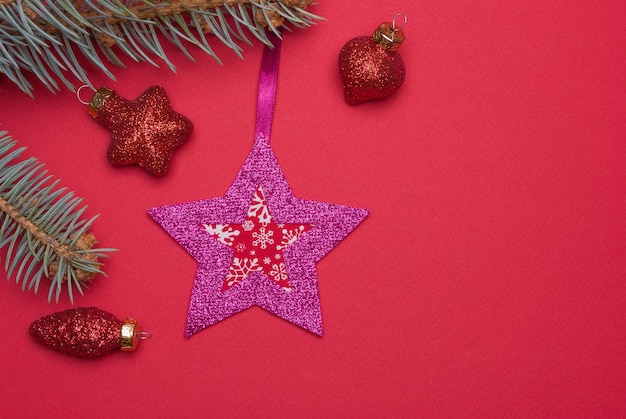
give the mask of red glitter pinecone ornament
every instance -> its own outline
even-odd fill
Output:
[[[396,92],[403,83],[405,76],[405,68],[403,60],[397,51],[405,37],[402,28],[406,23],[406,15],[399,13],[394,17],[393,22],[382,22],[371,37],[363,36],[353,38],[344,45],[339,55],[339,67],[344,89],[345,100],[350,104],[356,105],[368,100],[385,98]],[[400,28],[396,24],[396,20],[399,16],[403,17],[404,23]]]
[[[107,353],[115,349],[120,349],[124,351],[135,351],[139,339],[145,339],[150,337],[150,333],[138,331],[137,321],[129,317],[123,321],[116,318],[113,314],[94,307],[71,309],[51,314],[34,321],[29,328],[29,332],[36,340],[53,349],[76,357],[93,358]]]

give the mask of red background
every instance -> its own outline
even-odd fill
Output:
[[[86,108],[67,89],[54,96],[38,84],[34,100],[0,77],[0,129],[6,130],[89,204],[88,215],[102,214],[92,228],[102,246],[121,249],[106,262],[107,278],[99,277],[74,306],[97,306],[122,317],[133,316],[155,336],[132,353],[117,352],[95,360],[73,359],[36,344],[26,332],[32,320],[71,306],[65,294],[60,304],[46,303],[46,293],[23,293],[13,281],[0,281],[0,395],[2,416],[29,417],[257,417],[622,417],[626,412],[625,352],[626,69],[626,3],[622,0],[597,2],[387,1],[364,0],[359,2],[322,1],[310,10],[328,19],[312,28],[287,34],[283,47],[272,146],[296,196],[371,209],[371,217],[317,265],[325,334],[321,339],[255,307],[186,339],[182,338],[196,262],[145,214],[149,207],[221,196],[231,183],[252,146],[261,45],[245,46],[243,61],[215,42],[223,66],[194,49],[195,64],[174,48],[166,48],[178,72],[124,60],[128,69],[115,69],[116,83],[92,71],[94,84],[109,86],[130,100],[154,83],[165,87],[175,110],[189,117],[196,126],[192,138],[176,155],[165,178],[155,178],[139,168],[114,168],[104,159],[109,134],[87,115]],[[407,38],[400,51],[408,68],[405,83],[395,97],[354,107],[344,103],[336,62],[341,45],[354,36],[369,35],[381,21],[390,19],[398,10],[408,14]]]

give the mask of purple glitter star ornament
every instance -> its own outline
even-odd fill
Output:
[[[247,308],[256,305],[317,335],[322,335],[322,322],[315,264],[362,222],[369,212],[365,209],[355,208],[335,204],[301,199],[294,196],[269,144],[269,135],[274,104],[280,41],[274,37],[274,49],[265,47],[260,81],[256,136],[253,148],[231,186],[223,197],[152,208],[147,212],[160,225],[199,263],[189,307],[185,336],[189,337],[199,331]],[[277,224],[310,224],[312,228],[287,244],[282,251],[284,267],[289,278],[290,288],[286,290],[259,270],[249,269],[244,277],[229,289],[222,290],[225,279],[237,258],[237,251],[207,232],[203,225],[243,224],[251,207],[251,202],[258,188],[262,188],[272,220]]]

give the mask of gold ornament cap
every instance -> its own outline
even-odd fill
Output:
[[[121,329],[120,342],[120,346],[122,351],[134,351],[137,346],[139,337],[137,332],[138,324],[136,320],[131,318],[126,318],[123,323]]]
[[[391,52],[397,52],[405,37],[402,28],[406,25],[407,19],[406,15],[402,13],[398,13],[394,17],[392,22],[385,22],[381,23],[372,35],[372,40],[378,44],[383,48]],[[396,21],[399,17],[403,20],[403,24],[399,27]]]
[[[96,91],[89,104],[88,112],[92,117],[97,118],[99,108],[103,106],[105,99],[112,95],[114,92],[113,90],[106,87],[102,87]]]

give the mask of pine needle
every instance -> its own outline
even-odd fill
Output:
[[[238,56],[242,58],[240,42],[251,44],[247,34],[268,45],[266,29],[280,35],[278,28],[307,28],[322,18],[306,10],[312,4],[312,0],[170,0],[155,4],[142,0],[0,0],[0,72],[27,94],[33,95],[33,85],[25,78],[25,73],[33,73],[50,91],[58,91],[60,83],[75,91],[74,86],[64,75],[70,73],[82,84],[92,86],[86,70],[80,63],[78,53],[113,80],[113,75],[101,58],[100,53],[114,66],[124,67],[117,53],[122,53],[134,60],[148,62],[158,67],[154,57],[164,62],[173,72],[176,68],[163,51],[162,40],[173,44],[193,61],[192,53],[185,45],[193,46],[219,61],[205,35],[214,34],[213,40],[224,43]]]
[[[66,188],[57,188],[59,181],[53,179],[35,157],[19,160],[24,148],[15,148],[16,143],[5,130],[0,133],[0,247],[8,246],[4,266],[7,273],[7,279],[14,276],[16,283],[22,283],[22,290],[27,288],[37,293],[42,278],[48,278],[50,282],[48,301],[52,299],[53,293],[58,303],[63,287],[65,283],[71,303],[76,289],[82,295],[84,287],[98,274],[103,274],[100,260],[116,249],[94,248],[97,240],[89,230],[97,216],[85,221],[82,216],[87,207],[81,206],[82,200]]]

